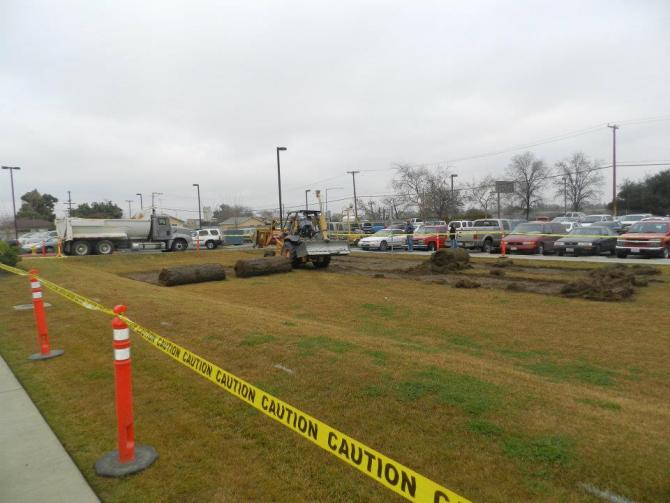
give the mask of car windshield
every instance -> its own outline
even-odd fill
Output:
[[[582,219],[582,222],[589,223],[593,223],[598,222],[600,221],[602,217],[600,216],[589,216],[587,217]]]
[[[632,225],[629,231],[631,233],[664,233],[668,232],[668,224],[660,222],[639,222],[633,225]]]
[[[602,235],[607,234],[607,231],[601,228],[597,227],[591,227],[587,228],[577,228],[573,230],[568,234],[572,235]]]
[[[515,233],[541,233],[543,230],[543,224],[523,223],[516,226],[513,231]]]
[[[489,226],[494,227],[498,227],[499,223],[495,220],[476,220],[473,225],[475,227],[485,227]]]
[[[628,215],[624,217],[620,220],[623,221],[629,222],[632,221],[636,221],[640,220],[646,216],[644,215]]]

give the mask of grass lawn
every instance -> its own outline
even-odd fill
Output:
[[[670,331],[667,327],[670,267],[663,267],[662,282],[638,289],[632,301],[607,303],[482,288],[470,290],[406,279],[378,278],[301,269],[283,275],[165,288],[127,278],[125,274],[156,270],[172,264],[216,261],[231,267],[238,258],[263,255],[258,251],[215,251],[202,253],[127,255],[24,261],[21,267],[38,266],[43,277],[107,305],[127,304],[129,317],[473,501],[597,501],[578,486],[587,483],[639,502],[670,501]],[[111,320],[45,290],[52,347],[65,349],[65,356],[47,362],[31,363],[25,358],[38,350],[32,311],[14,311],[12,305],[30,302],[28,278],[1,275],[0,351],[102,500],[109,501],[401,501],[392,492],[208,382],[135,337],[132,350],[136,441],[154,446],[161,456],[151,469],[123,480],[97,478],[92,465],[101,455],[115,447],[115,428]],[[574,266],[567,266],[566,278],[576,274]]]

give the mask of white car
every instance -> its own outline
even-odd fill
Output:
[[[383,229],[370,236],[362,238],[358,243],[358,247],[365,250],[376,249],[383,251],[394,248],[402,248],[407,247],[407,235],[403,229]]]
[[[647,218],[654,217],[650,214],[646,213],[644,214],[631,214],[619,217],[618,219],[624,229],[627,229],[634,224],[639,222]]]
[[[609,222],[613,221],[613,216],[606,214],[602,214],[600,215],[589,215],[581,219],[580,220],[580,227],[588,227],[592,225],[595,225],[601,222]]]
[[[214,249],[223,244],[223,239],[219,229],[214,228],[202,229],[192,232],[193,247],[205,247],[208,249]]]

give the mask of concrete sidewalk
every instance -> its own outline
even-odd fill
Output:
[[[12,372],[0,356],[0,501],[18,503],[48,502],[79,503],[99,501],[95,494]],[[38,361],[37,366],[45,363]]]

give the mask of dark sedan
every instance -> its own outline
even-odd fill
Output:
[[[557,240],[555,243],[555,249],[558,255],[572,254],[576,255],[583,254],[588,254],[599,255],[605,252],[613,255],[616,251],[616,244],[618,233],[608,226],[591,226],[589,227],[580,227],[572,230],[567,236]]]

